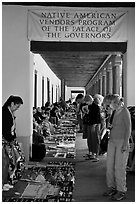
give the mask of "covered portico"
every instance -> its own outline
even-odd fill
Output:
[[[67,27],[64,27],[66,36],[65,41],[75,44],[77,42],[81,43],[86,42],[92,45],[92,42],[97,43],[98,40],[107,44],[107,42],[122,43],[126,43],[127,47],[125,52],[115,53],[115,57],[112,61],[101,66],[98,73],[96,69],[92,77],[90,76],[89,83],[85,85],[86,92],[90,93],[98,90],[100,93],[104,94],[111,91],[116,92],[119,87],[118,83],[113,79],[117,79],[121,62],[123,67],[123,95],[127,106],[135,105],[135,9],[133,5],[116,7],[105,8],[97,6],[89,5],[80,7],[79,3],[75,4],[71,3],[71,7],[67,4],[66,8],[64,4],[62,5],[57,3],[54,7],[48,4],[42,5],[25,4],[25,5],[13,3],[15,4],[3,4],[2,7],[2,76],[2,103],[4,103],[11,94],[19,95],[24,99],[24,104],[19,112],[17,116],[17,130],[18,140],[22,142],[24,151],[28,160],[29,160],[30,144],[30,140],[33,128],[32,125],[33,118],[32,113],[32,109],[34,100],[33,85],[34,59],[33,53],[31,51],[31,41],[51,41],[48,43],[64,42],[64,38],[58,34],[46,35],[49,39],[37,38],[33,38],[33,35],[40,37],[32,29],[28,29],[29,20],[28,15],[33,13],[40,14],[41,10],[54,12],[57,13],[63,11],[66,18],[70,18],[69,20]],[[80,35],[68,34],[70,19],[73,24],[74,17],[72,20],[67,13],[71,13],[73,16],[78,17],[80,13],[88,13],[92,11],[97,12],[100,17],[108,18],[108,15],[104,15],[100,16],[100,11],[104,11],[104,13],[118,13],[118,23],[116,27],[113,25],[116,29],[114,33],[113,32],[111,37],[105,31],[105,35],[96,35],[96,37],[91,39],[91,35]],[[80,81],[80,75],[74,77],[70,76],[68,77],[74,81]],[[80,27],[82,23],[85,24],[85,22],[78,21]],[[64,33],[64,31],[60,30],[56,33]],[[62,82],[66,82],[66,78],[62,78]],[[86,14],[87,19],[88,21],[90,16]],[[73,28],[74,34],[76,29],[77,28]],[[113,66],[113,76],[111,72]],[[64,29],[59,27],[55,29]],[[45,30],[41,31],[45,33]],[[79,33],[81,33],[80,29]]]

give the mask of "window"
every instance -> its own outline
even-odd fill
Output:
[[[58,91],[57,84],[56,86],[56,103],[58,100],[57,99]]]
[[[47,79],[47,101],[51,102],[50,101],[50,81],[48,77]]]
[[[52,86],[52,105],[53,103],[53,99],[54,93],[53,92],[54,92],[53,88],[53,84]]]
[[[34,83],[34,107],[37,107],[37,71],[35,70]]]
[[[42,78],[42,106],[44,106],[44,75]]]

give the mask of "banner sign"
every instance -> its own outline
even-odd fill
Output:
[[[122,42],[127,41],[127,11],[123,10],[124,11],[116,10],[110,8],[106,9],[80,8],[56,8],[51,7],[40,10],[36,10],[38,9],[28,11],[28,40],[47,41],[70,41],[91,42]]]

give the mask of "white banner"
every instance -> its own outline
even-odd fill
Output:
[[[111,8],[106,9],[94,8],[96,9],[90,8],[59,8],[55,8],[51,7],[46,9],[38,10],[28,10],[28,40],[47,41],[72,41],[79,42],[77,41],[84,42],[123,42],[127,41],[127,11],[123,10],[123,11],[116,10]]]

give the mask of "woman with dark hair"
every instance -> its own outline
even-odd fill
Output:
[[[25,158],[16,139],[16,130],[15,115],[14,115],[16,110],[17,111],[23,103],[23,101],[21,97],[17,96],[10,96],[5,103],[2,108],[2,150],[3,156],[2,154],[3,172],[2,178],[3,180],[3,185],[8,183],[12,184],[12,181],[18,177],[21,169],[21,162],[25,162]],[[8,189],[10,185],[6,185],[6,187],[2,189],[7,190],[9,190]]]
[[[14,125],[15,119],[15,118],[14,114],[16,110],[18,110],[21,105],[22,103],[23,105],[23,100],[18,96],[10,96],[5,103],[2,108],[2,134],[5,139],[9,142],[13,141],[16,137],[15,128],[15,123]]]

